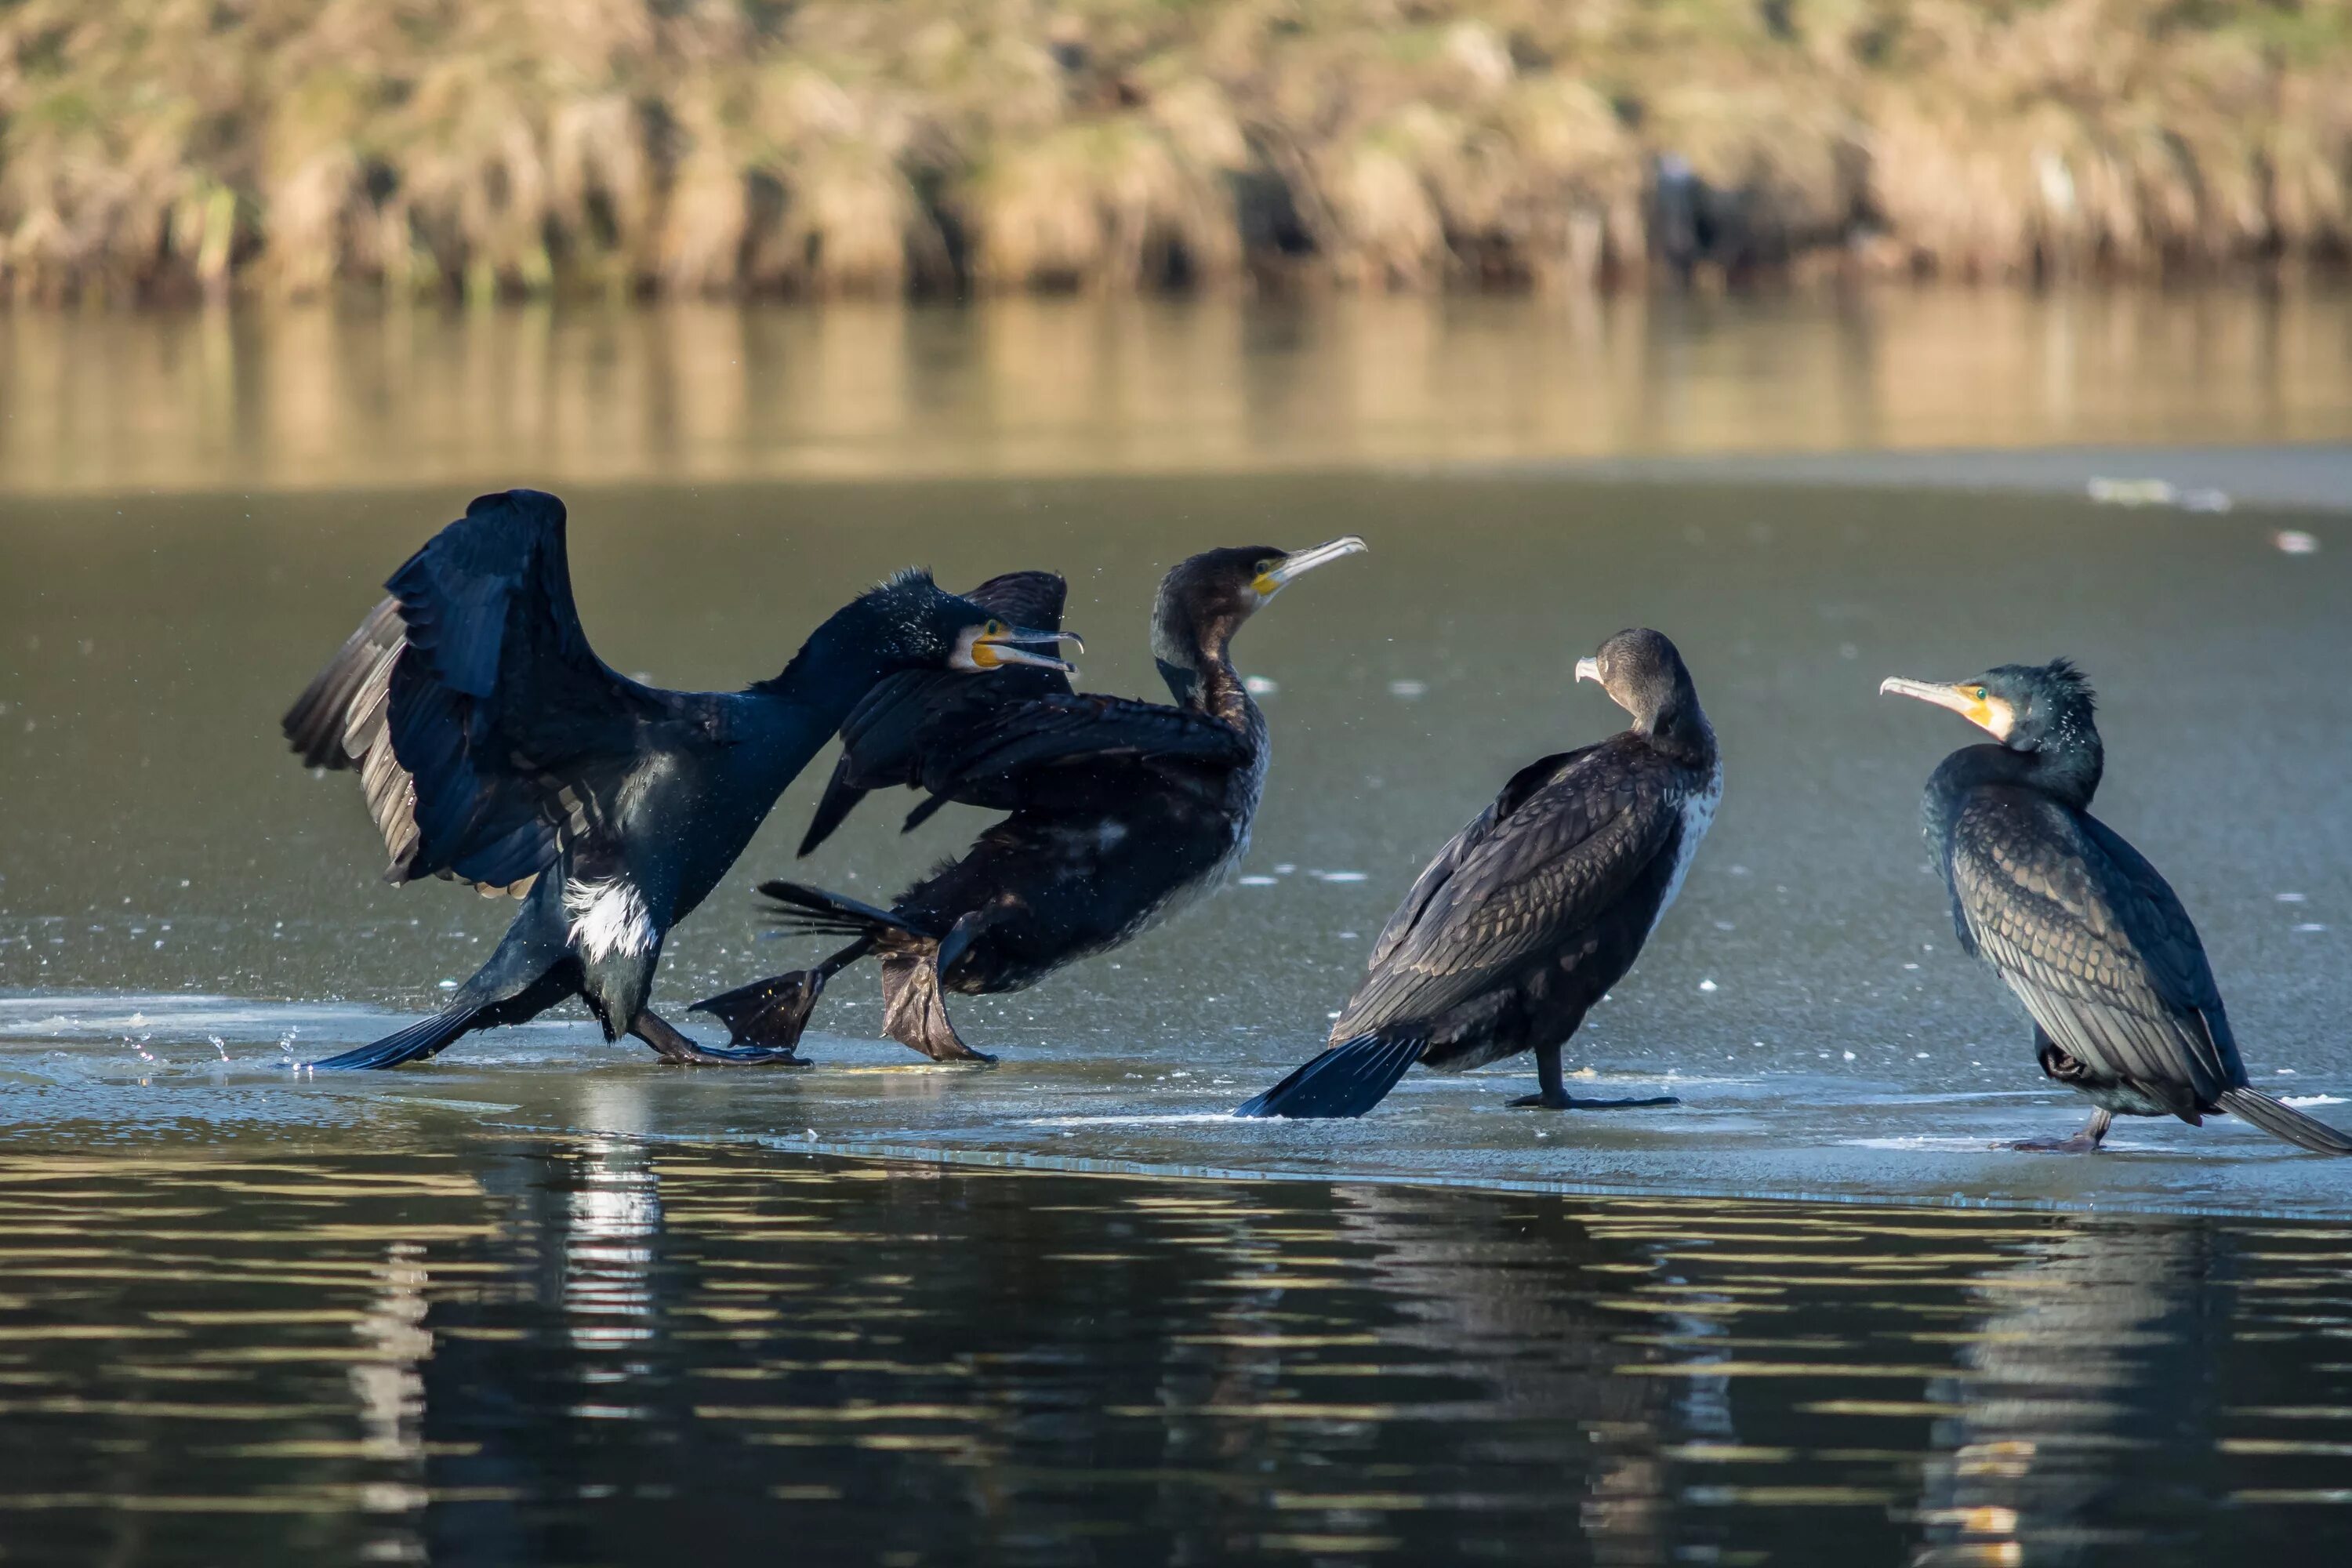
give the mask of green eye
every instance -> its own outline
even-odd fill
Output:
[[[1274,572],[1282,563],[1277,559],[1269,559],[1259,562],[1256,566],[1255,571],[1257,574],[1264,575]]]
[[[1987,689],[1979,685],[1974,691],[1974,696],[1977,700],[1985,700],[1988,695]]]
[[[984,627],[984,635],[993,637],[1002,636],[1005,630],[1003,625],[1000,620],[991,619]]]

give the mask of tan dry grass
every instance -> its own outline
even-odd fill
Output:
[[[2011,279],[2326,262],[2352,255],[2352,7],[2337,0],[2183,5],[2166,0],[828,0],[748,9],[729,0],[23,0],[0,11],[0,284],[23,300],[216,297],[238,286],[311,297],[348,284],[490,297],[562,289],[882,295],[946,287],[1145,289],[1309,270],[1370,289],[1496,285],[1590,289],[1649,271],[1648,170],[1671,153],[1697,170],[1739,231],[1725,242],[1753,260],[1869,247],[1905,269]],[[1244,254],[1290,233],[1285,256]]]

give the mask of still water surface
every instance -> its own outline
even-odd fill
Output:
[[[346,354],[255,345],[268,322],[9,319],[0,639],[0,1542],[6,1562],[648,1560],[679,1542],[868,1562],[1423,1561],[1488,1554],[1607,1563],[2340,1563],[2352,1546],[2352,1250],[2342,1171],[2240,1127],[2126,1122],[2096,1160],[1992,1153],[1986,1143],[2081,1120],[2032,1070],[2024,1020],[1954,944],[1916,835],[1916,791],[1963,727],[1873,695],[1878,679],[2072,653],[2100,680],[2111,771],[2100,810],[2166,868],[2200,921],[2257,1079],[2352,1121],[2343,975],[2352,972],[2352,521],[2276,510],[2121,512],[2077,500],[1416,472],[812,483],[756,475],[1281,466],[1777,445],[2342,437],[2345,317],[2324,300],[2097,307],[2087,371],[2081,319],[1983,298],[1936,328],[1932,310],[1795,331],[1764,316],[1689,335],[1612,316],[1573,353],[1512,317],[1454,319],[1419,353],[1255,340],[1097,323],[1063,359],[902,312],[883,352],[757,351],[735,382],[712,372],[759,331],[857,333],[856,314],[553,333],[520,359],[422,327],[423,381],[382,380],[380,325]],[[330,1080],[285,1069],[414,1017],[480,960],[511,907],[375,879],[378,849],[349,778],[308,778],[281,752],[275,717],[414,545],[488,481],[563,489],[584,621],[609,660],[671,685],[731,687],[769,673],[856,585],[913,560],[961,584],[1015,565],[1066,571],[1092,689],[1153,690],[1142,623],[1158,574],[1202,546],[1366,535],[1372,550],[1291,590],[1241,640],[1274,729],[1276,763],[1244,881],[1165,931],[1024,994],[958,1005],[996,1069],[936,1069],[882,1042],[871,976],[836,984],[802,1072],[677,1072],[571,1016],[468,1041],[421,1070]],[[1519,765],[1619,722],[1572,662],[1628,622],[1676,637],[1726,745],[1727,797],[1677,907],[1576,1047],[1601,1083],[1682,1094],[1675,1110],[1571,1118],[1506,1110],[1526,1068],[1410,1079],[1374,1118],[1338,1126],[1234,1123],[1222,1113],[1313,1049],[1412,872]],[[821,763],[712,902],[674,937],[657,1000],[668,1008],[821,951],[764,940],[749,884],[789,870]],[[909,839],[877,799],[799,873],[873,898],[961,845],[981,818],[953,810]],[[599,402],[573,384],[600,362],[646,396]]]
[[[846,1163],[741,1146],[499,1131],[499,1108],[420,1099],[353,1137],[251,1136],[190,1149],[0,1151],[7,1334],[0,1356],[0,1535],[13,1562],[382,1561],[610,1563],[750,1557],[891,1563],[1535,1560],[1612,1563],[2341,1563],[2352,1506],[2352,1232],[2332,1226],[1426,1192],[1357,1184],[1190,1184]]]

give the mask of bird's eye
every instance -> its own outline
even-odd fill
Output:
[[[1003,621],[992,619],[987,622],[983,629],[984,635],[992,637],[1002,637],[1005,629]]]
[[[1255,570],[1257,574],[1263,575],[1272,573],[1281,564],[1279,559],[1270,558],[1258,563]]]
[[[1980,701],[1987,700],[1988,695],[1987,689],[1981,685],[1974,689],[1974,699]]]

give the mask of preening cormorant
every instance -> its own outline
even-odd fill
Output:
[[[310,765],[358,769],[392,858],[386,879],[400,884],[435,874],[524,900],[496,952],[433,1018],[315,1066],[380,1068],[434,1055],[473,1029],[522,1022],[576,994],[614,1040],[627,1032],[674,1063],[791,1061],[790,1052],[699,1047],[646,1006],[666,932],[701,902],[739,855],[782,791],[874,684],[901,670],[1067,665],[1044,651],[1060,634],[1023,629],[908,571],[871,590],[822,625],[781,675],[734,694],[662,691],[624,678],[595,657],[578,621],[566,563],[564,506],[552,495],[519,489],[478,498],[389,579],[385,598],[284,717],[285,735]]]
[[[1230,658],[1230,642],[1244,622],[1293,579],[1366,546],[1349,536],[1297,553],[1264,546],[1215,550],[1182,561],[1162,579],[1152,613],[1152,648],[1175,705],[1045,689],[1041,679],[944,689],[918,678],[882,687],[844,725],[845,754],[801,852],[813,848],[866,790],[900,783],[929,792],[908,821],[910,827],[949,799],[1007,813],[963,854],[909,888],[887,910],[789,881],[764,883],[787,931],[843,935],[855,940],[814,968],[755,983],[696,1005],[721,1017],[745,1048],[796,1043],[827,980],[870,952],[882,959],[886,1032],[934,1060],[991,1060],[961,1040],[945,1011],[941,990],[970,995],[1021,991],[1065,964],[1118,947],[1190,900],[1213,891],[1244,852],[1269,760],[1266,724]],[[1019,603],[1044,626],[1058,619],[1063,584],[1048,574],[1015,574],[975,591],[986,603]]]
[[[1443,1070],[1466,1070],[1533,1048],[1541,1091],[1511,1103],[1555,1110],[1675,1103],[1671,1098],[1610,1101],[1571,1100],[1562,1080],[1561,1050],[1592,1005],[1626,973],[1680,887],[1720,799],[1723,777],[1716,741],[1678,650],[1655,630],[1625,629],[1576,666],[1577,679],[1595,679],[1634,721],[1627,729],[1593,746],[1545,757],[1514,774],[1495,802],[1435,856],[1380,934],[1366,974],[1331,1029],[1326,1050],[1235,1112],[1245,1117],[1330,1118],[1360,1117],[1384,1098],[1416,1060]]]
[[[2090,684],[2067,659],[2042,666],[2007,665],[1950,685],[1889,678],[1880,692],[1916,698],[1960,713],[2000,742],[1966,747],[1948,755],[1930,777],[1924,798],[1924,833],[1950,894],[1955,929],[1963,949],[1990,962],[2034,1020],[2036,1057],[2046,1076],[2086,1094],[2096,1108],[2086,1126],[2068,1139],[2027,1141],[2013,1147],[2080,1152],[2097,1149],[2115,1115],[2176,1116],[2193,1124],[2215,1111],[2231,1111],[2274,1136],[2325,1154],[2352,1154],[2352,1138],[2250,1088],[2200,936],[2173,889],[2136,848],[2088,812],[2104,771],[2104,754]]]

